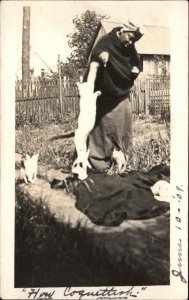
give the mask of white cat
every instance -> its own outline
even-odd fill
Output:
[[[167,181],[161,180],[160,180],[154,184],[151,188],[152,193],[154,194],[154,198],[157,200],[162,201],[170,202],[170,185]]]
[[[115,161],[118,167],[118,171],[119,173],[123,173],[125,171],[127,164],[128,158],[129,157],[120,150],[118,150],[114,149],[112,156],[112,157]]]
[[[75,138],[74,140],[77,154],[77,158],[73,164],[72,169],[72,173],[77,174],[79,179],[84,180],[87,176],[87,168],[91,167],[88,160],[89,154],[89,149],[87,149],[87,141],[89,133],[91,132],[95,124],[96,116],[96,105],[97,97],[101,95],[100,91],[93,92],[93,86],[86,82],[82,83],[77,83],[79,91],[80,99],[80,113],[78,119],[78,126],[75,132]]]
[[[75,132],[75,139],[76,151],[87,151],[86,145],[88,136],[89,134],[92,130],[95,124],[96,116],[96,104],[97,98],[101,95],[100,91],[93,92],[93,87],[88,83],[87,82],[81,83],[78,82],[77,84],[79,92],[80,98],[80,113],[78,119],[78,126]]]
[[[26,184],[27,183],[34,183],[36,181],[37,177],[37,167],[39,154],[35,154],[32,156],[30,157],[27,153],[25,159],[22,159],[21,166],[21,171],[20,169],[21,174],[21,178],[23,178]]]

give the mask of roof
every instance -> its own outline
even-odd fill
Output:
[[[169,29],[168,27],[144,25],[145,34],[144,35],[140,40],[136,42],[136,48],[139,54],[164,55],[170,55],[170,36]],[[97,41],[101,37],[105,34],[109,33],[113,28],[117,27],[122,26],[123,23],[120,23],[111,21],[102,21],[94,34],[94,35],[91,46],[89,50],[89,54],[90,53]]]

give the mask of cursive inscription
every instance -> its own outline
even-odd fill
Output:
[[[92,287],[89,292],[84,289],[77,289],[70,287],[66,287],[63,294],[64,298],[62,299],[68,299],[67,297],[79,300],[84,299],[83,297],[87,298],[85,297],[96,297],[96,300],[105,300],[109,299],[113,300],[122,299],[122,300],[126,299],[130,299],[137,298],[139,293],[146,290],[147,288],[146,286],[142,287],[135,287],[133,286],[128,289],[118,289],[114,287],[111,287],[101,288],[97,290],[92,290]],[[47,299],[45,300],[53,299],[53,294],[55,297],[55,290],[51,291],[53,292],[42,291],[41,288],[23,288],[22,292],[27,294],[27,299]]]
[[[175,226],[180,233],[182,229],[181,206],[182,202],[182,198],[183,188],[181,184],[180,186],[176,186],[176,195],[171,197],[175,200],[176,200],[177,208],[177,214],[175,218],[176,222],[176,224]],[[186,283],[188,283],[187,282],[182,273],[182,240],[180,236],[179,236],[177,244],[178,248],[177,254],[178,252],[178,258],[177,262],[178,270],[172,270],[172,274],[175,276],[180,278],[181,282]]]
[[[30,288],[28,292],[26,289],[21,290],[23,291],[21,292],[26,292],[27,294],[27,299],[47,299],[45,300],[53,299],[53,296],[55,292],[55,290],[54,290],[51,292],[45,292],[47,291],[42,292],[40,288],[36,289],[37,288],[31,288],[31,290]]]
[[[182,273],[182,242],[181,238],[179,238],[178,245],[178,262],[177,267],[178,265],[178,270],[172,270],[172,274],[175,276],[180,278],[183,283],[187,283],[187,282]]]
[[[88,292],[83,289],[79,290],[74,290],[74,289],[70,287],[66,287],[64,292],[64,296],[67,297],[72,297],[75,299],[81,300],[84,297],[97,297],[98,300],[103,299],[126,299],[137,298],[139,291],[134,292],[134,286],[133,286],[127,290],[123,290],[119,289],[119,290],[113,287],[102,288],[96,291],[90,291]],[[140,289],[144,290],[148,287],[143,287]]]

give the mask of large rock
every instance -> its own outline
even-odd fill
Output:
[[[93,238],[94,245],[100,250],[104,251],[106,257],[109,257],[110,264],[115,266],[127,274],[129,271],[136,273],[136,278],[135,285],[137,285],[138,274],[144,274],[144,279],[148,277],[148,282],[143,282],[141,277],[138,284],[151,285],[169,284],[169,216],[161,216],[151,219],[146,220],[128,221],[123,222],[119,227],[113,227],[97,226],[90,221],[87,216],[75,208],[75,202],[76,200],[72,194],[69,194],[62,190],[54,190],[50,188],[50,184],[45,179],[38,179],[35,184],[23,184],[19,185],[19,188],[22,193],[26,193],[34,201],[41,200],[47,205],[57,221],[67,224],[72,227],[77,227],[79,222],[81,227],[85,228],[88,238]],[[50,177],[50,182],[54,178],[63,179],[68,175],[56,170],[51,170],[50,175],[46,175],[45,178]]]

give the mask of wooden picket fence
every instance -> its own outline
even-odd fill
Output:
[[[170,77],[158,76],[140,76],[135,82],[130,94],[132,105],[132,109],[134,113],[138,114],[142,113],[147,114],[158,115],[162,113],[162,112],[169,111],[170,107]]]
[[[59,80],[49,80],[45,79],[31,80],[28,82],[22,82],[22,80],[17,80],[15,84],[16,102],[16,117],[22,119],[22,121],[32,123],[34,122],[41,123],[45,120],[52,120],[58,118],[64,119],[64,118],[68,119],[77,118],[79,111],[79,97],[77,85],[74,81],[66,77],[61,80],[61,84]],[[169,110],[170,102],[170,77],[154,76],[145,76],[143,77],[139,77],[135,82],[130,94],[132,105],[132,109],[134,113],[138,114],[142,113],[146,114],[150,113],[155,115],[159,114],[163,111]],[[23,84],[25,88],[23,89]]]
[[[16,103],[16,116],[29,122],[30,123],[41,123],[45,120],[52,120],[58,118],[64,118],[65,115],[74,118],[78,116],[79,110],[79,99],[78,90],[76,84],[72,81],[66,78],[64,78],[61,85],[62,93],[62,102],[60,96],[60,85],[58,80],[37,80],[26,82],[24,84],[26,88],[23,92],[23,84],[22,80],[17,80],[15,85]]]

